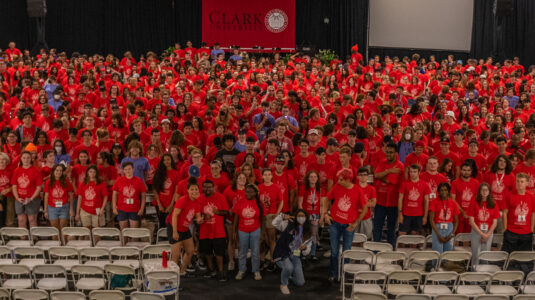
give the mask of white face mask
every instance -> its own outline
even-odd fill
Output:
[[[410,140],[411,138],[411,134],[405,134],[405,138],[406,140]]]
[[[62,147],[55,147],[56,154],[57,153],[61,153],[62,151]]]
[[[300,217],[298,217],[296,218],[298,223],[301,225],[303,225],[306,221],[306,217],[302,216]]]

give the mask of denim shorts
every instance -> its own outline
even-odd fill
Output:
[[[118,218],[117,216],[118,221],[125,221],[129,220],[138,221],[139,219],[138,212],[127,212],[119,210],[118,211]]]
[[[63,206],[58,208],[48,205],[48,219],[51,220],[64,219],[68,220],[69,218],[69,203],[68,203]]]

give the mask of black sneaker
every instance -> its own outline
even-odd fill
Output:
[[[218,272],[217,279],[220,282],[225,282],[227,281],[227,277],[225,273],[224,272],[220,272],[219,274]]]
[[[197,260],[197,266],[199,270],[203,271],[207,269],[207,268],[203,260],[202,259],[198,259],[200,260]]]
[[[194,273],[196,270],[194,266],[193,265],[189,265],[186,270],[188,273]]]
[[[276,265],[274,263],[270,263],[266,269],[267,271],[272,272],[276,271]]]
[[[216,275],[216,271],[211,271],[207,270],[203,275],[203,277],[208,279],[210,278],[214,278]]]

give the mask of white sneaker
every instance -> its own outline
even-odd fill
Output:
[[[328,258],[331,256],[331,252],[332,251],[328,250],[324,252],[323,257]]]
[[[239,271],[235,277],[236,280],[242,280],[244,276],[244,272]]]
[[[228,271],[233,271],[235,268],[235,264],[234,260],[230,260],[228,264]]]
[[[261,276],[260,272],[255,272],[254,275],[254,279],[258,281],[261,280],[262,280],[262,276]]]
[[[282,294],[287,295],[289,295],[290,294],[290,290],[289,290],[288,286],[284,285],[280,285],[280,289],[282,293]]]

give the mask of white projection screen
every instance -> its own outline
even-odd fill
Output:
[[[473,0],[370,0],[369,25],[369,47],[406,48],[444,50],[470,51],[473,21]]]

